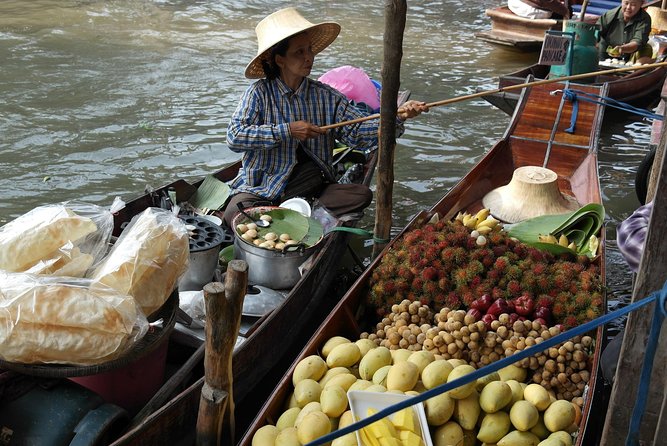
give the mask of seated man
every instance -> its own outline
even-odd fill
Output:
[[[600,27],[599,58],[603,60],[610,56],[623,58],[632,62],[647,63],[651,62],[653,52],[652,48],[648,43],[649,34],[651,30],[651,17],[642,7],[642,0],[622,0],[621,6],[608,11],[599,18],[597,23]]]
[[[555,19],[570,18],[570,12],[568,7],[567,0],[508,0],[508,8],[515,14],[521,17],[536,19],[544,19],[553,18]]]

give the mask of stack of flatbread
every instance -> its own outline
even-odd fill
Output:
[[[148,324],[131,297],[85,279],[71,280],[68,284],[59,278],[0,272],[0,357],[6,361],[30,364],[41,363],[55,363],[79,365],[93,365],[113,359],[122,353],[133,339],[139,339],[145,334]]]
[[[62,205],[40,206],[1,227],[0,228],[0,270],[12,272],[24,272],[67,275],[78,277],[82,276],[93,263],[93,256],[82,252],[76,247],[76,242],[95,232],[98,228],[92,219],[78,215],[68,207]]]
[[[161,307],[176,287],[178,279],[186,272],[189,266],[189,238],[184,222],[171,212],[156,208],[148,208],[133,219],[121,235],[109,254],[95,270],[91,278],[117,290],[121,293],[134,297],[144,314],[148,316]]]

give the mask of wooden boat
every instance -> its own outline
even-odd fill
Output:
[[[657,99],[667,72],[667,67],[657,67],[650,69],[633,71],[628,73],[624,73],[601,75],[590,78],[592,85],[601,85],[606,82],[608,86],[608,97],[623,102],[638,106],[644,106]],[[499,77],[498,88],[500,89],[526,82],[526,78],[530,75],[536,79],[545,79],[549,77],[550,65],[536,64]],[[512,91],[503,91],[483,96],[484,99],[509,115],[513,114],[519,98],[518,90]],[[581,84],[572,84],[575,89],[579,88]]]
[[[303,346],[302,340],[311,335],[316,325],[313,321],[321,319],[338,301],[330,292],[335,287],[334,280],[339,274],[338,267],[348,245],[349,233],[344,231],[331,231],[325,237],[319,250],[313,255],[311,267],[285,296],[284,301],[270,313],[258,319],[253,319],[251,325],[242,320],[241,329],[233,355],[233,397],[236,408],[236,420],[235,427],[240,433],[244,430],[262,403],[264,394],[271,391],[293,358]],[[134,425],[111,444],[115,446],[126,445],[163,445],[194,437],[201,391],[204,382],[203,359],[203,348],[193,353],[190,348],[183,354],[183,345],[177,345],[179,353],[175,366],[182,367],[174,374],[184,381],[177,389],[162,388],[158,394],[170,391],[170,395],[162,395],[166,403],[143,409],[148,415]],[[191,184],[183,180],[178,180],[159,189],[129,202],[115,217],[115,235],[119,234],[124,223],[147,207],[156,205],[155,198],[172,188],[179,197],[190,197],[200,183]],[[363,152],[347,150],[338,155],[340,164],[346,162],[363,163],[363,173],[356,181],[361,184],[370,185],[377,162],[377,150]],[[219,180],[228,181],[235,177],[240,166],[238,162],[214,174]],[[398,100],[399,105],[408,100],[411,91],[399,91]],[[355,226],[353,222],[338,222],[338,226]]]
[[[466,176],[447,192],[430,210],[420,212],[370,265],[319,327],[260,411],[241,441],[241,445],[250,445],[254,434],[262,426],[275,423],[282,412],[293,388],[292,374],[297,363],[305,357],[319,353],[324,342],[334,336],[344,336],[354,340],[364,331],[374,332],[379,316],[365,312],[365,299],[368,293],[368,286],[374,271],[388,252],[405,233],[427,221],[435,214],[449,221],[461,210],[473,213],[482,208],[482,199],[488,192],[510,182],[515,168],[531,165],[545,166],[557,173],[559,189],[564,193],[576,197],[580,203],[601,203],[597,161],[597,144],[604,108],[598,104],[580,103],[575,133],[571,134],[564,131],[569,125],[572,114],[571,105],[563,107],[561,117],[557,118],[560,99],[549,92],[563,87],[562,83],[536,86],[524,92],[517,111],[504,135]],[[601,327],[597,332],[595,352],[592,359],[592,370],[597,370],[603,336]],[[591,398],[587,398],[584,406],[580,431],[586,432],[587,421],[592,418]],[[606,86],[583,86],[582,89],[595,94],[605,94]],[[604,280],[604,254],[596,258],[601,270],[601,280]],[[590,379],[588,395],[594,395],[596,386],[596,379]],[[577,437],[577,445],[586,444],[583,433]]]
[[[491,20],[491,29],[476,33],[475,36],[481,40],[496,44],[513,47],[522,51],[538,51],[544,40],[545,33],[549,30],[555,30],[562,29],[562,20],[548,19],[532,19],[521,17],[515,14],[506,6],[486,9],[486,14]]]
[[[491,29],[474,34],[480,39],[491,43],[512,47],[524,51],[534,51],[539,50],[544,40],[545,33],[550,30],[558,31],[562,30],[563,21],[554,19],[530,19],[518,16],[511,11],[507,6],[486,9],[486,14],[491,20]],[[600,15],[608,10],[620,5],[621,1],[611,0],[594,0],[589,2],[585,14],[584,22],[595,23]],[[573,16],[581,13],[581,5],[572,5]],[[654,4],[659,2],[653,1],[647,3]]]

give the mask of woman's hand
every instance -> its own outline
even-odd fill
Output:
[[[399,107],[398,112],[398,116],[400,120],[404,121],[417,116],[423,112],[428,112],[429,108],[425,102],[413,100],[409,100]]]
[[[304,121],[296,121],[289,124],[290,132],[291,135],[296,138],[300,141],[304,141],[310,138],[313,138],[325,133],[326,131],[315,125],[311,123]]]

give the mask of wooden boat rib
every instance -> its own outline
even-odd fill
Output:
[[[647,105],[658,97],[660,90],[667,75],[667,67],[657,67],[650,69],[632,71],[628,74],[606,75],[591,77],[591,82],[583,85],[600,85],[607,83],[607,95],[612,99],[638,106]],[[529,75],[537,79],[548,79],[550,67],[546,65],[535,64],[500,77],[498,84],[499,89],[524,83]],[[483,96],[485,100],[509,115],[513,113],[519,98],[519,92],[515,91],[503,91]],[[573,88],[579,89],[581,84],[574,84]]]
[[[522,94],[519,107],[502,139],[494,145],[472,170],[447,192],[445,196],[429,210],[419,212],[403,230],[372,263],[323,322],[284,376],[239,443],[246,446],[251,444],[254,433],[264,424],[274,424],[285,408],[285,404],[292,390],[292,373],[298,361],[310,355],[317,354],[324,342],[334,336],[345,336],[351,339],[359,339],[360,334],[371,329],[377,322],[377,315],[365,312],[364,302],[370,277],[381,261],[383,255],[409,230],[437,213],[441,218],[452,219],[460,210],[473,213],[482,208],[482,197],[495,188],[509,183],[516,168],[528,165],[544,165],[558,174],[558,184],[562,192],[575,197],[581,203],[601,203],[597,161],[597,145],[604,108],[598,104],[580,103],[575,134],[564,132],[570,125],[572,107],[565,104],[552,136],[554,124],[557,120],[559,97],[550,93],[557,88],[564,88],[563,84],[534,86]],[[584,442],[587,421],[591,415],[591,397],[585,401],[577,444],[593,444]],[[591,370],[597,370],[602,345],[603,331],[601,327],[596,334],[596,346]],[[585,86],[581,88],[593,94],[606,94],[606,86]],[[601,277],[604,282],[604,254],[596,259],[601,269]],[[589,383],[589,396],[595,393],[596,381],[593,377]]]
[[[238,343],[233,353],[234,399],[237,405],[252,392],[281,358],[292,350],[310,319],[316,312],[333,307],[334,303],[326,294],[338,272],[337,266],[346,249],[349,234],[341,231],[333,231],[325,237],[311,267],[285,297],[284,302],[267,315],[259,319],[248,331],[244,342]],[[175,432],[194,432],[201,389],[204,382],[202,370],[192,376],[185,389],[151,414],[141,423],[111,444],[116,445],[156,445],[173,444]],[[129,221],[132,216],[155,204],[149,193],[130,202],[114,216],[116,231],[120,233],[123,223]],[[190,184],[182,179],[158,189],[158,193],[174,187],[178,197],[189,197],[196,189],[197,184]],[[373,151],[368,156],[364,168],[364,174],[360,182],[367,185],[371,182],[377,160],[377,152]],[[240,166],[238,162],[214,174],[216,178],[226,182],[234,178]],[[241,420],[237,420],[240,427],[245,427]]]

